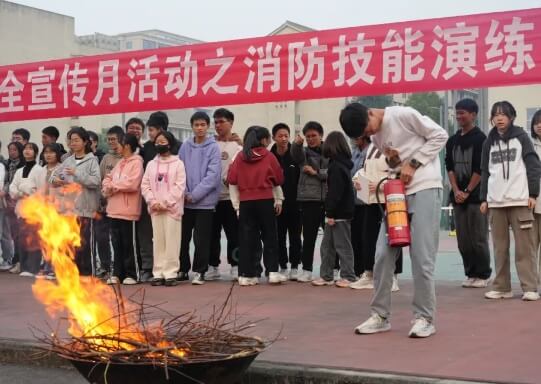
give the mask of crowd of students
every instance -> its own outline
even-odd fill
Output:
[[[146,124],[138,118],[129,119],[124,129],[116,125],[107,131],[108,154],[98,151],[98,135],[81,127],[72,128],[67,135],[68,150],[58,143],[59,133],[55,126],[42,129],[42,153],[23,127],[14,131],[8,149],[9,157],[0,168],[0,181],[4,181],[0,202],[2,263],[0,269],[23,275],[54,279],[54,269],[42,259],[37,231],[20,218],[19,205],[23,198],[38,192],[49,196],[61,212],[77,215],[82,242],[74,257],[81,276],[99,276],[111,284],[149,282],[153,285],[174,286],[186,280],[197,286],[221,277],[222,229],[227,241],[226,251],[230,277],[243,286],[259,285],[263,276],[270,285],[292,280],[323,286],[374,290],[371,317],[355,329],[360,335],[390,330],[391,292],[399,290],[397,276],[402,270],[402,249],[388,246],[383,216],[384,195],[376,186],[390,174],[396,174],[405,183],[412,238],[410,249],[414,287],[414,323],[409,336],[426,337],[433,334],[436,302],[433,275],[438,244],[440,211],[443,197],[439,153],[446,146],[445,162],[452,191],[450,198],[455,211],[457,238],[466,276],[463,287],[488,287],[491,274],[488,238],[490,213],[496,271],[491,290],[484,295],[489,299],[513,297],[510,282],[509,225],[513,232],[516,246],[515,261],[525,301],[539,300],[539,244],[541,240],[541,206],[538,202],[541,172],[541,110],[532,118],[531,135],[515,125],[516,111],[506,100],[493,105],[490,120],[494,126],[487,137],[475,124],[479,107],[473,100],[465,99],[455,104],[459,131],[449,139],[442,127],[412,108],[396,106],[383,109],[368,108],[358,102],[347,105],[339,115],[340,124],[353,143],[353,148],[342,132],[329,132],[324,143],[324,129],[319,122],[308,121],[292,141],[290,127],[280,122],[271,129],[251,125],[242,139],[233,132],[234,114],[223,107],[213,113],[216,135],[210,135],[211,117],[201,111],[190,116],[193,137],[181,144],[168,130],[169,121],[164,111],[151,114]],[[318,229],[323,228],[320,275],[313,277],[313,265]],[[357,191],[368,188],[364,202],[357,197]],[[142,142],[145,129],[150,140]]]

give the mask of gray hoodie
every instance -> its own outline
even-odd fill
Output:
[[[101,181],[100,170],[97,158],[91,153],[87,153],[84,158],[80,160],[76,159],[74,155],[69,156],[62,164],[62,168],[60,172],[65,181],[72,182],[79,184],[83,189],[79,192],[75,192],[70,196],[66,195],[65,197],[74,200],[74,210],[76,215],[81,217],[94,218],[99,206]],[[64,172],[65,168],[74,168],[76,173],[72,176],[68,175]]]

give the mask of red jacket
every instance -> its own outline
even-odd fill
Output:
[[[275,156],[270,153],[266,148],[260,147],[252,149],[252,156],[246,160],[244,153],[239,152],[229,169],[227,180],[229,184],[238,186],[240,198],[240,201],[245,201],[273,199],[272,187],[283,184],[284,179],[283,172],[281,167]]]

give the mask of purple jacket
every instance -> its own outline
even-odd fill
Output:
[[[179,151],[179,158],[185,163],[186,177],[186,187],[185,196],[192,199],[191,203],[186,202],[185,208],[192,209],[214,209],[218,202],[221,189],[221,157],[220,150],[218,145],[213,137],[208,137],[202,144],[196,144],[192,138],[184,142]]]

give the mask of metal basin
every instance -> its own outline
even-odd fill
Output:
[[[227,359],[204,362],[187,363],[181,365],[167,366],[168,379],[166,375],[166,369],[163,365],[141,364],[127,364],[111,363],[108,367],[106,363],[72,359],[67,358],[74,366],[90,383],[103,384],[150,384],[194,384],[198,383],[213,384],[232,384],[239,383],[243,374],[259,353],[255,351],[251,354]]]

